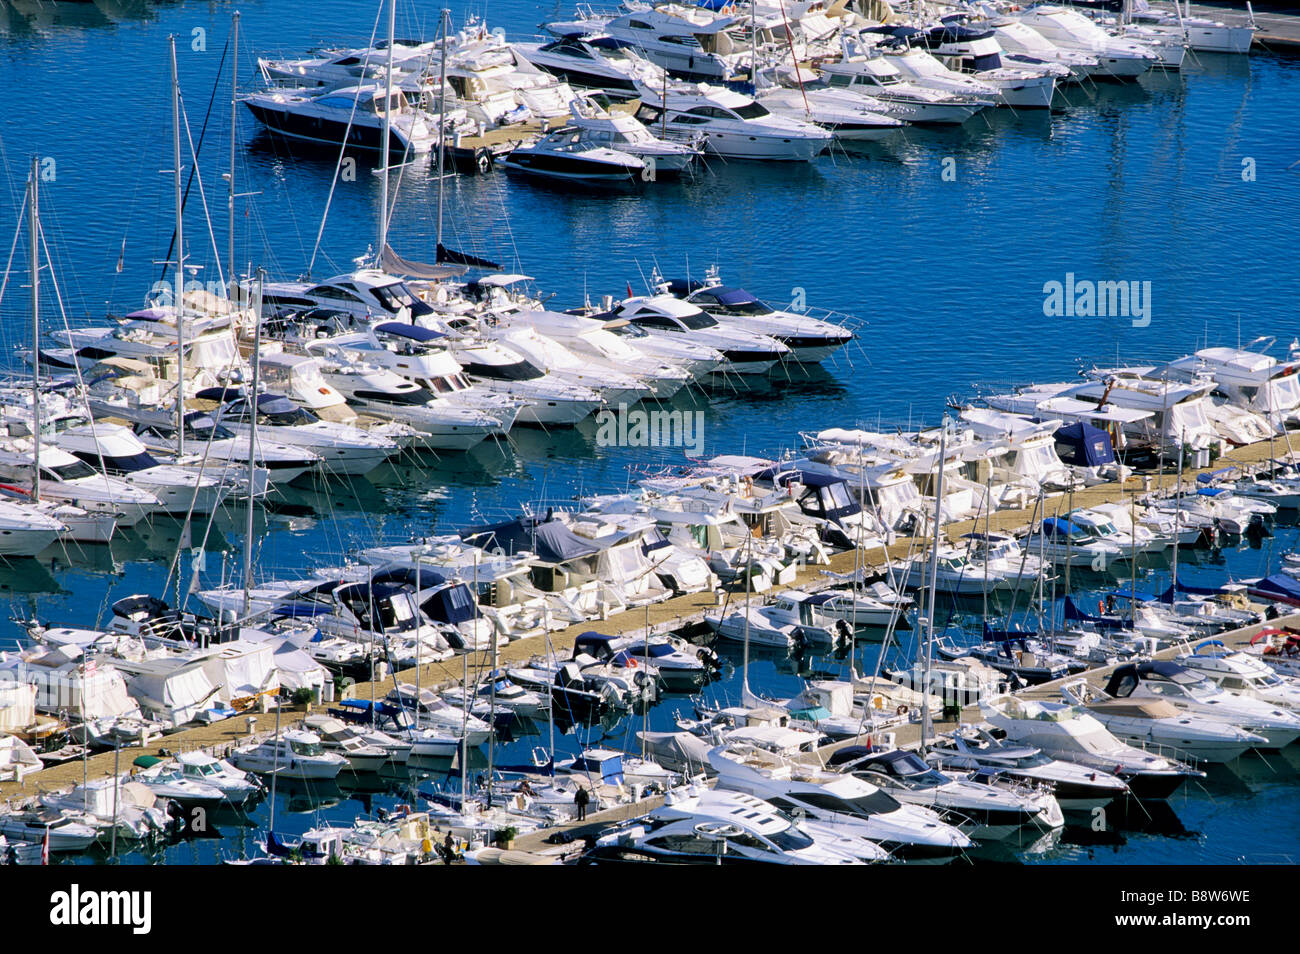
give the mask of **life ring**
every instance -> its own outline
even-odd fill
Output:
[[[895,711],[897,715],[906,715],[910,711],[908,706],[905,704],[901,704],[897,706]]]
[[[632,668],[633,669],[637,668],[638,664],[635,657],[629,657],[627,663],[628,668]]]
[[[1098,603],[1098,615],[1104,615],[1105,611],[1105,605],[1103,600],[1099,598]]]

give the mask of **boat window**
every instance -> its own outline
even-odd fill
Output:
[[[297,755],[308,756],[318,756],[323,754],[323,749],[319,742],[313,742],[290,740],[289,744],[292,752]]]
[[[92,454],[84,455],[93,461],[98,459],[106,471],[121,473],[132,473],[159,466],[159,462],[145,450],[137,454],[118,457],[108,457],[98,458]]]
[[[76,460],[65,464],[43,469],[49,471],[57,480],[68,481],[81,479],[95,475],[96,471],[82,460]]]
[[[689,329],[696,330],[710,328],[718,326],[718,322],[714,319],[702,311],[676,316],[678,320]]]
[[[322,285],[310,290],[306,294],[318,298],[322,298],[332,300],[361,303],[361,299],[355,295],[336,286]]]
[[[848,87],[852,85],[852,77],[846,74],[833,73],[829,75],[829,85],[833,87]]]
[[[684,114],[677,114],[672,117],[671,122],[675,124],[700,124],[704,123],[708,120],[701,116],[696,116]]]
[[[522,381],[533,380],[543,377],[545,373],[525,359],[511,364],[498,365],[476,362],[470,362],[464,363],[465,371],[470,374],[501,381]]]
[[[651,25],[639,20],[633,19],[628,21],[627,25],[629,29],[643,30],[647,30],[649,31],[654,29]]]
[[[732,113],[742,119],[757,119],[771,115],[767,109],[757,102],[750,103],[733,109]]]
[[[784,831],[768,836],[773,844],[785,851],[797,851],[806,849],[814,844],[813,839],[792,826]]]
[[[259,422],[270,425],[281,426],[289,426],[306,425],[314,423],[319,419],[313,413],[304,408],[296,407],[271,413],[259,413]]]
[[[665,316],[646,314],[631,317],[629,320],[644,328],[653,328],[677,332],[681,330],[675,321]]]

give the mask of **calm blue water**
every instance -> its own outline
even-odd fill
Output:
[[[563,308],[643,284],[653,267],[673,276],[719,264],[725,278],[777,303],[802,295],[810,307],[852,315],[862,340],[818,375],[745,395],[718,395],[706,406],[706,452],[780,453],[808,426],[937,422],[949,395],[969,396],[982,386],[1071,378],[1081,363],[1152,360],[1271,333],[1287,343],[1297,332],[1289,307],[1300,289],[1293,263],[1300,227],[1300,134],[1293,121],[1300,60],[1201,56],[1182,76],[1149,78],[1138,85],[1077,90],[1052,114],[978,117],[959,131],[910,131],[861,155],[824,157],[807,169],[716,163],[699,179],[624,196],[564,191],[500,175],[456,180],[447,188],[446,243],[522,269]],[[229,34],[229,4],[0,3],[0,178],[0,242],[11,238],[30,155],[53,158],[56,178],[42,187],[43,221],[69,321],[86,324],[140,305],[171,239],[171,144],[167,35],[177,33],[182,88],[193,137],[198,142]],[[590,425],[568,433],[515,432],[510,446],[389,469],[355,485],[303,489],[292,512],[257,517],[257,564],[265,577],[338,560],[347,551],[513,512],[521,502],[560,501],[585,491],[623,488],[631,471],[680,461],[676,453],[598,447]],[[1294,822],[1295,755],[1223,769],[1170,803],[1172,811],[1102,836],[1074,829],[1044,860],[1184,863],[1300,857],[1300,832]],[[235,232],[239,258],[280,278],[306,271],[329,190],[332,156],[294,154],[262,135],[241,108],[236,133],[240,212]],[[33,616],[92,626],[118,596],[164,588],[181,527],[157,524],[106,546],[0,569],[8,616]],[[326,0],[308,5],[268,0],[241,4],[240,73],[248,82],[254,57],[367,42],[375,21],[372,5]],[[1139,329],[1127,319],[1045,318],[1043,286],[1069,273],[1081,279],[1151,281],[1152,321]],[[379,181],[365,173],[336,189],[313,276],[341,272],[374,241]],[[431,257],[435,230],[434,182],[428,170],[414,166],[403,173],[393,226],[393,244],[410,259]],[[199,160],[215,244],[225,258],[228,91],[217,90]],[[404,799],[402,793],[297,793],[280,797],[276,827],[294,830]],[[1296,539],[1288,528],[1261,548],[1188,559],[1187,579],[1265,572]],[[262,805],[245,828],[234,818],[222,825],[224,840],[187,841],[164,852],[172,864],[243,852],[267,817]],[[240,564],[244,517],[232,511],[213,522],[202,583],[214,584]],[[841,672],[842,660],[757,661],[750,681],[773,695],[791,694],[810,670]],[[187,251],[202,280],[216,280],[217,264],[196,183],[187,206]],[[0,342],[6,355],[29,345],[23,277],[14,278],[0,303]],[[550,5],[497,0],[489,24],[523,36],[554,12]],[[438,4],[401,5],[398,34],[431,34]],[[562,736],[567,749],[602,736],[621,743],[635,727],[624,723]],[[670,698],[649,715],[659,728],[690,701]],[[502,758],[516,760],[540,738],[510,746]],[[946,158],[955,160],[956,181],[941,178]],[[738,691],[734,674],[710,691]],[[45,315],[59,314],[48,281]],[[19,631],[0,622],[0,646]],[[207,50],[192,49],[199,28]]]

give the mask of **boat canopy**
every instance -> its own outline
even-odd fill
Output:
[[[444,338],[445,335],[437,331],[418,325],[394,321],[389,321],[374,326],[375,332],[398,336],[421,342],[429,342]]]
[[[1056,431],[1054,437],[1063,461],[1079,466],[1094,467],[1114,463],[1116,458],[1110,437],[1106,432],[1083,422],[1064,425]]]
[[[540,520],[528,517],[521,517],[503,523],[469,528],[461,532],[461,539],[489,551],[498,550],[504,553],[533,552],[543,562],[560,563],[598,553],[603,548],[578,536],[564,523],[555,519]]]

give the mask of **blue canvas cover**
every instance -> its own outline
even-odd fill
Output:
[[[1062,426],[1055,433],[1054,437],[1058,447],[1058,453],[1064,462],[1078,466],[1093,467],[1114,463],[1116,459],[1111,439],[1106,432],[1083,422],[1079,422]]]
[[[541,520],[536,518],[520,517],[503,523],[469,528],[461,532],[460,537],[465,541],[489,551],[497,550],[509,554],[527,551],[535,553],[542,562],[559,563],[597,553],[602,549],[590,541],[580,538],[558,520]]]

